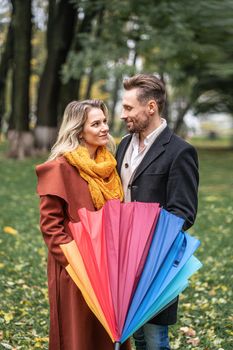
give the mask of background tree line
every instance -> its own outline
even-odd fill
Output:
[[[157,74],[164,82],[167,89],[168,101],[164,114],[172,128],[179,134],[186,114],[191,109],[194,113],[219,111],[233,114],[232,92],[233,88],[233,35],[233,2],[229,0],[211,0],[207,2],[203,0],[137,0],[69,0],[0,0],[0,118],[1,132],[7,132],[11,156],[20,158],[33,153],[35,148],[43,150],[49,149],[55,140],[57,129],[66,104],[72,100],[88,98],[102,98],[108,105],[110,113],[110,126],[113,133],[118,136],[123,132],[122,127],[117,118],[119,111],[117,107],[121,96],[122,78],[140,71]]]

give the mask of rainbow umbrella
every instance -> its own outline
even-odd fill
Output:
[[[91,212],[83,208],[78,211],[81,222],[69,224],[74,240],[70,244],[60,245],[69,263],[67,270],[70,275],[81,291],[88,305],[105,328],[115,345],[116,349],[137,329],[169,304],[187,285],[188,278],[201,266],[198,260],[192,256],[198,245],[198,241],[181,231],[184,220],[160,208],[158,203],[142,203],[138,202],[122,203],[118,200],[111,200],[106,203],[103,208],[95,212]]]

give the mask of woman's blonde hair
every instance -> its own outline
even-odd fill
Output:
[[[87,119],[89,111],[93,108],[98,108],[102,110],[107,119],[108,117],[108,110],[104,102],[100,100],[94,99],[95,100],[74,101],[70,102],[67,106],[64,112],[62,123],[60,127],[57,139],[54,145],[51,150],[48,160],[53,160],[67,152],[73,151],[75,149],[80,145],[80,141],[79,136],[83,129],[85,123]],[[107,146],[109,150],[113,153],[115,152],[115,143],[113,137],[109,135],[109,142]]]

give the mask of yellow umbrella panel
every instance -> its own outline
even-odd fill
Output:
[[[66,268],[68,273],[80,290],[87,304],[92,311],[99,320],[106,330],[113,342],[114,342],[113,336],[108,325],[105,317],[98,301],[94,292],[84,264],[81,255],[77,246],[74,240],[69,243],[60,245],[60,249],[61,248],[69,264]]]

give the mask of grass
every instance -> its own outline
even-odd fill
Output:
[[[233,190],[233,180],[232,176],[233,170],[233,153],[219,150],[213,152],[199,151],[200,165],[200,174],[199,209],[196,222],[190,232],[201,240],[201,245],[197,252],[197,256],[205,266],[192,278],[191,286],[184,293],[181,297],[179,313],[180,316],[178,324],[172,328],[173,349],[231,350],[233,342],[233,313],[232,290],[233,281],[232,276],[233,261],[232,252]]]
[[[199,151],[201,179],[199,198],[199,211],[195,226],[189,232],[201,239],[201,246],[198,251],[197,256],[204,264],[203,268],[192,278],[191,285],[180,298],[179,319],[178,323],[171,328],[171,337],[172,349],[187,350],[232,350],[233,339],[232,270],[233,266],[232,251],[232,234],[233,200],[232,185],[233,152],[221,151]],[[0,349],[48,349],[48,309],[46,275],[46,250],[38,227],[38,199],[35,191],[36,185],[34,166],[43,160],[33,159],[22,161],[9,160],[4,158],[3,152],[0,152],[0,162],[1,166],[0,179],[0,332]]]
[[[232,135],[227,136],[217,137],[216,139],[212,139],[205,137],[199,137],[195,136],[193,137],[189,140],[193,145],[199,149],[221,149],[223,150],[229,148],[227,149],[232,149],[233,147],[232,141],[233,139]]]

